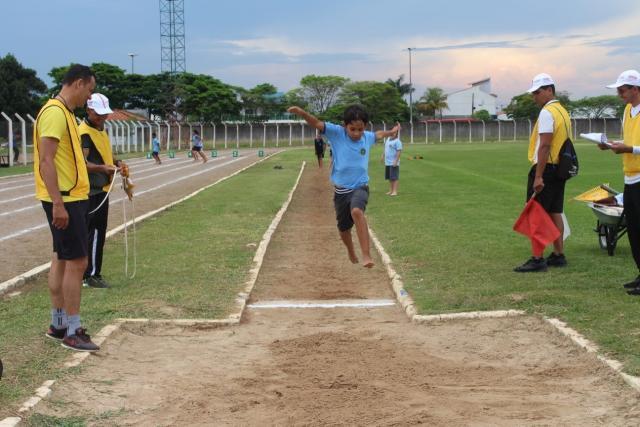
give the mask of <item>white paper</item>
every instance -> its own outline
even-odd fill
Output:
[[[611,146],[605,133],[582,133],[579,135],[583,138],[593,142],[597,144],[603,144],[609,146]]]
[[[571,234],[571,230],[567,219],[565,213],[564,215],[564,211],[561,216],[562,216],[563,224],[564,225],[563,240],[564,242]]]

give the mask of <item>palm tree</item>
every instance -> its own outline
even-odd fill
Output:
[[[390,78],[385,82],[396,88],[396,89],[400,94],[403,97],[408,94],[414,92],[415,89],[411,87],[410,83],[403,83],[404,79],[404,73],[398,77],[399,78],[394,80]]]
[[[417,109],[423,112],[427,115],[431,115],[435,117],[436,112],[440,112],[440,118],[442,118],[442,109],[448,109],[447,96],[441,88],[435,87],[429,87],[425,92],[418,102]]]

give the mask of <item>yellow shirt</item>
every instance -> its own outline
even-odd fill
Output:
[[[636,146],[640,146],[640,113],[634,117],[631,117],[631,104],[628,103],[624,111],[623,141],[625,145],[633,147]],[[631,176],[640,174],[640,156],[632,153],[622,153],[623,169],[625,176]]]
[[[54,163],[58,180],[58,186],[64,202],[70,202],[88,199],[89,187],[88,175],[80,141],[77,124],[74,114],[61,102],[55,99],[51,99],[43,106],[38,115],[35,126],[35,131],[33,136],[34,150],[34,170],[36,198],[43,201],[52,201],[40,172],[39,148],[41,143],[40,139],[45,136],[59,141],[54,159]]]

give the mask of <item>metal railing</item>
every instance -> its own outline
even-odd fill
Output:
[[[305,146],[312,143],[316,131],[303,122],[223,123],[208,122],[204,123],[197,122],[173,123],[168,122],[108,120],[105,125],[115,153],[144,152],[151,151],[152,133],[156,133],[160,139],[162,149],[167,151],[189,149],[192,132],[198,130],[206,149],[249,148]],[[401,137],[405,143],[416,144],[456,143],[527,140],[535,124],[530,120],[489,121],[463,120],[448,120],[444,119],[402,124]],[[29,115],[25,118],[16,114],[15,119],[0,111],[4,121],[0,121],[0,162],[10,166],[14,166],[14,145],[20,152],[20,163],[26,166],[32,155],[32,136],[35,119]],[[611,139],[621,135],[622,124],[620,119],[572,119],[573,136],[574,141],[581,132],[600,132],[607,133]],[[394,123],[373,122],[368,124],[367,129],[372,131],[389,129]]]

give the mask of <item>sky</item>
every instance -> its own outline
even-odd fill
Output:
[[[228,84],[250,88],[267,81],[283,92],[299,86],[300,79],[307,74],[344,76],[354,81],[395,79],[403,75],[415,85],[414,100],[422,95],[427,87],[439,87],[449,92],[463,89],[473,82],[491,77],[493,90],[502,105],[528,88],[535,73],[547,72],[555,79],[557,90],[568,91],[572,99],[614,93],[603,87],[615,81],[619,73],[629,68],[640,69],[640,2],[631,0],[517,1],[458,0],[454,2],[423,0],[325,0],[318,2],[279,0],[184,0],[186,71],[213,76]],[[0,57],[12,52],[23,66],[34,69],[46,84],[52,83],[47,73],[54,67],[75,63],[107,62],[131,72],[131,53],[135,53],[134,68],[136,73],[151,74],[161,72],[159,0],[5,0],[0,3],[3,18],[0,27]]]

